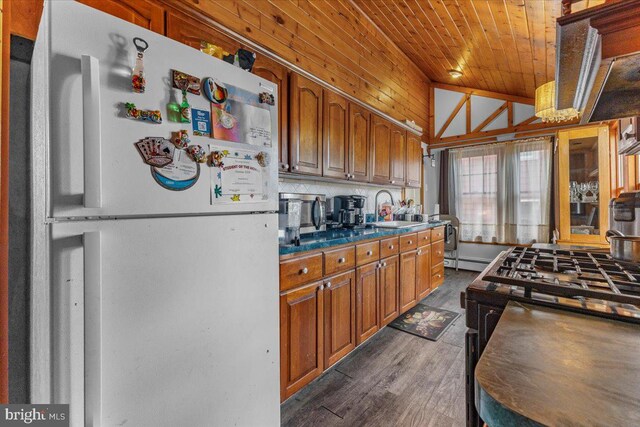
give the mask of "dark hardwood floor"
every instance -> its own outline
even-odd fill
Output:
[[[438,427],[463,426],[465,421],[464,334],[466,330],[464,312],[460,307],[460,293],[480,273],[447,269],[445,273],[445,283],[436,291],[422,301],[428,305],[463,313],[436,343],[431,341],[387,327],[335,365],[321,376],[287,401],[281,407],[281,421],[283,426],[430,426]]]

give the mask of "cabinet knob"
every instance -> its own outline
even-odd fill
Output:
[[[294,170],[298,170],[299,168],[299,166],[297,165],[293,167]]]
[[[408,244],[412,244],[412,240],[410,240],[409,239]]]
[[[417,252],[418,255],[421,255],[422,253],[421,249],[420,251],[419,249]]]
[[[383,267],[386,267],[387,265],[387,264],[385,261],[383,264]]]
[[[301,270],[301,274],[306,274],[308,273],[308,269],[309,268],[305,267]]]
[[[318,290],[323,290],[324,289],[324,285],[320,285],[318,288]]]
[[[331,286],[331,282],[327,282],[325,286],[326,288],[330,288]]]
[[[366,252],[367,256],[370,256],[374,253],[370,250]]]
[[[395,184],[396,181],[395,180],[391,180],[390,182],[391,184]]]
[[[288,170],[289,168],[289,164],[283,164],[282,167],[283,169]]]
[[[389,249],[394,249],[394,245],[389,245]]]
[[[338,259],[338,263],[343,263],[347,260],[343,257],[342,257]]]

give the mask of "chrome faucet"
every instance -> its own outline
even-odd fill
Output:
[[[374,202],[375,203],[374,207],[375,211],[375,216],[376,222],[378,219],[379,211],[378,198],[381,193],[385,193],[389,195],[391,202],[392,205],[394,205],[394,201],[391,192],[385,189],[379,190],[376,194]]]

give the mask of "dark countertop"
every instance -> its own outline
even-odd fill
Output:
[[[477,382],[476,405],[482,419],[491,427],[512,426],[566,425],[577,426],[640,426],[640,325],[606,319],[511,301],[506,307],[474,372]]]
[[[300,246],[284,245],[280,244],[279,254],[283,255],[308,251],[316,249],[326,248],[359,241],[378,238],[426,230],[442,226],[451,221],[436,221],[438,222],[425,223],[414,227],[398,229],[376,228],[345,229],[329,230],[302,236]]]

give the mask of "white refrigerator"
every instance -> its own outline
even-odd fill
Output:
[[[193,135],[192,124],[170,121],[168,104],[181,103],[182,92],[172,87],[172,69],[200,78],[211,77],[240,93],[271,93],[277,101],[276,85],[239,68],[157,34],[73,1],[48,1],[42,18],[32,62],[32,203],[31,403],[69,403],[71,426],[279,426],[279,331],[277,205],[277,109],[270,106],[270,141],[259,146]],[[227,193],[215,191],[219,169],[200,163],[199,172],[186,189],[162,187],[153,168],[145,163],[133,144],[147,137],[167,138],[180,129],[188,129],[191,143],[231,152],[262,153],[261,194],[234,201]],[[132,40],[137,37],[149,43],[143,59],[146,79],[146,92],[134,94],[130,80],[137,53]],[[126,118],[123,103],[132,102],[140,109],[161,110],[162,124]],[[211,103],[203,95],[187,94],[191,108],[211,112]]]

